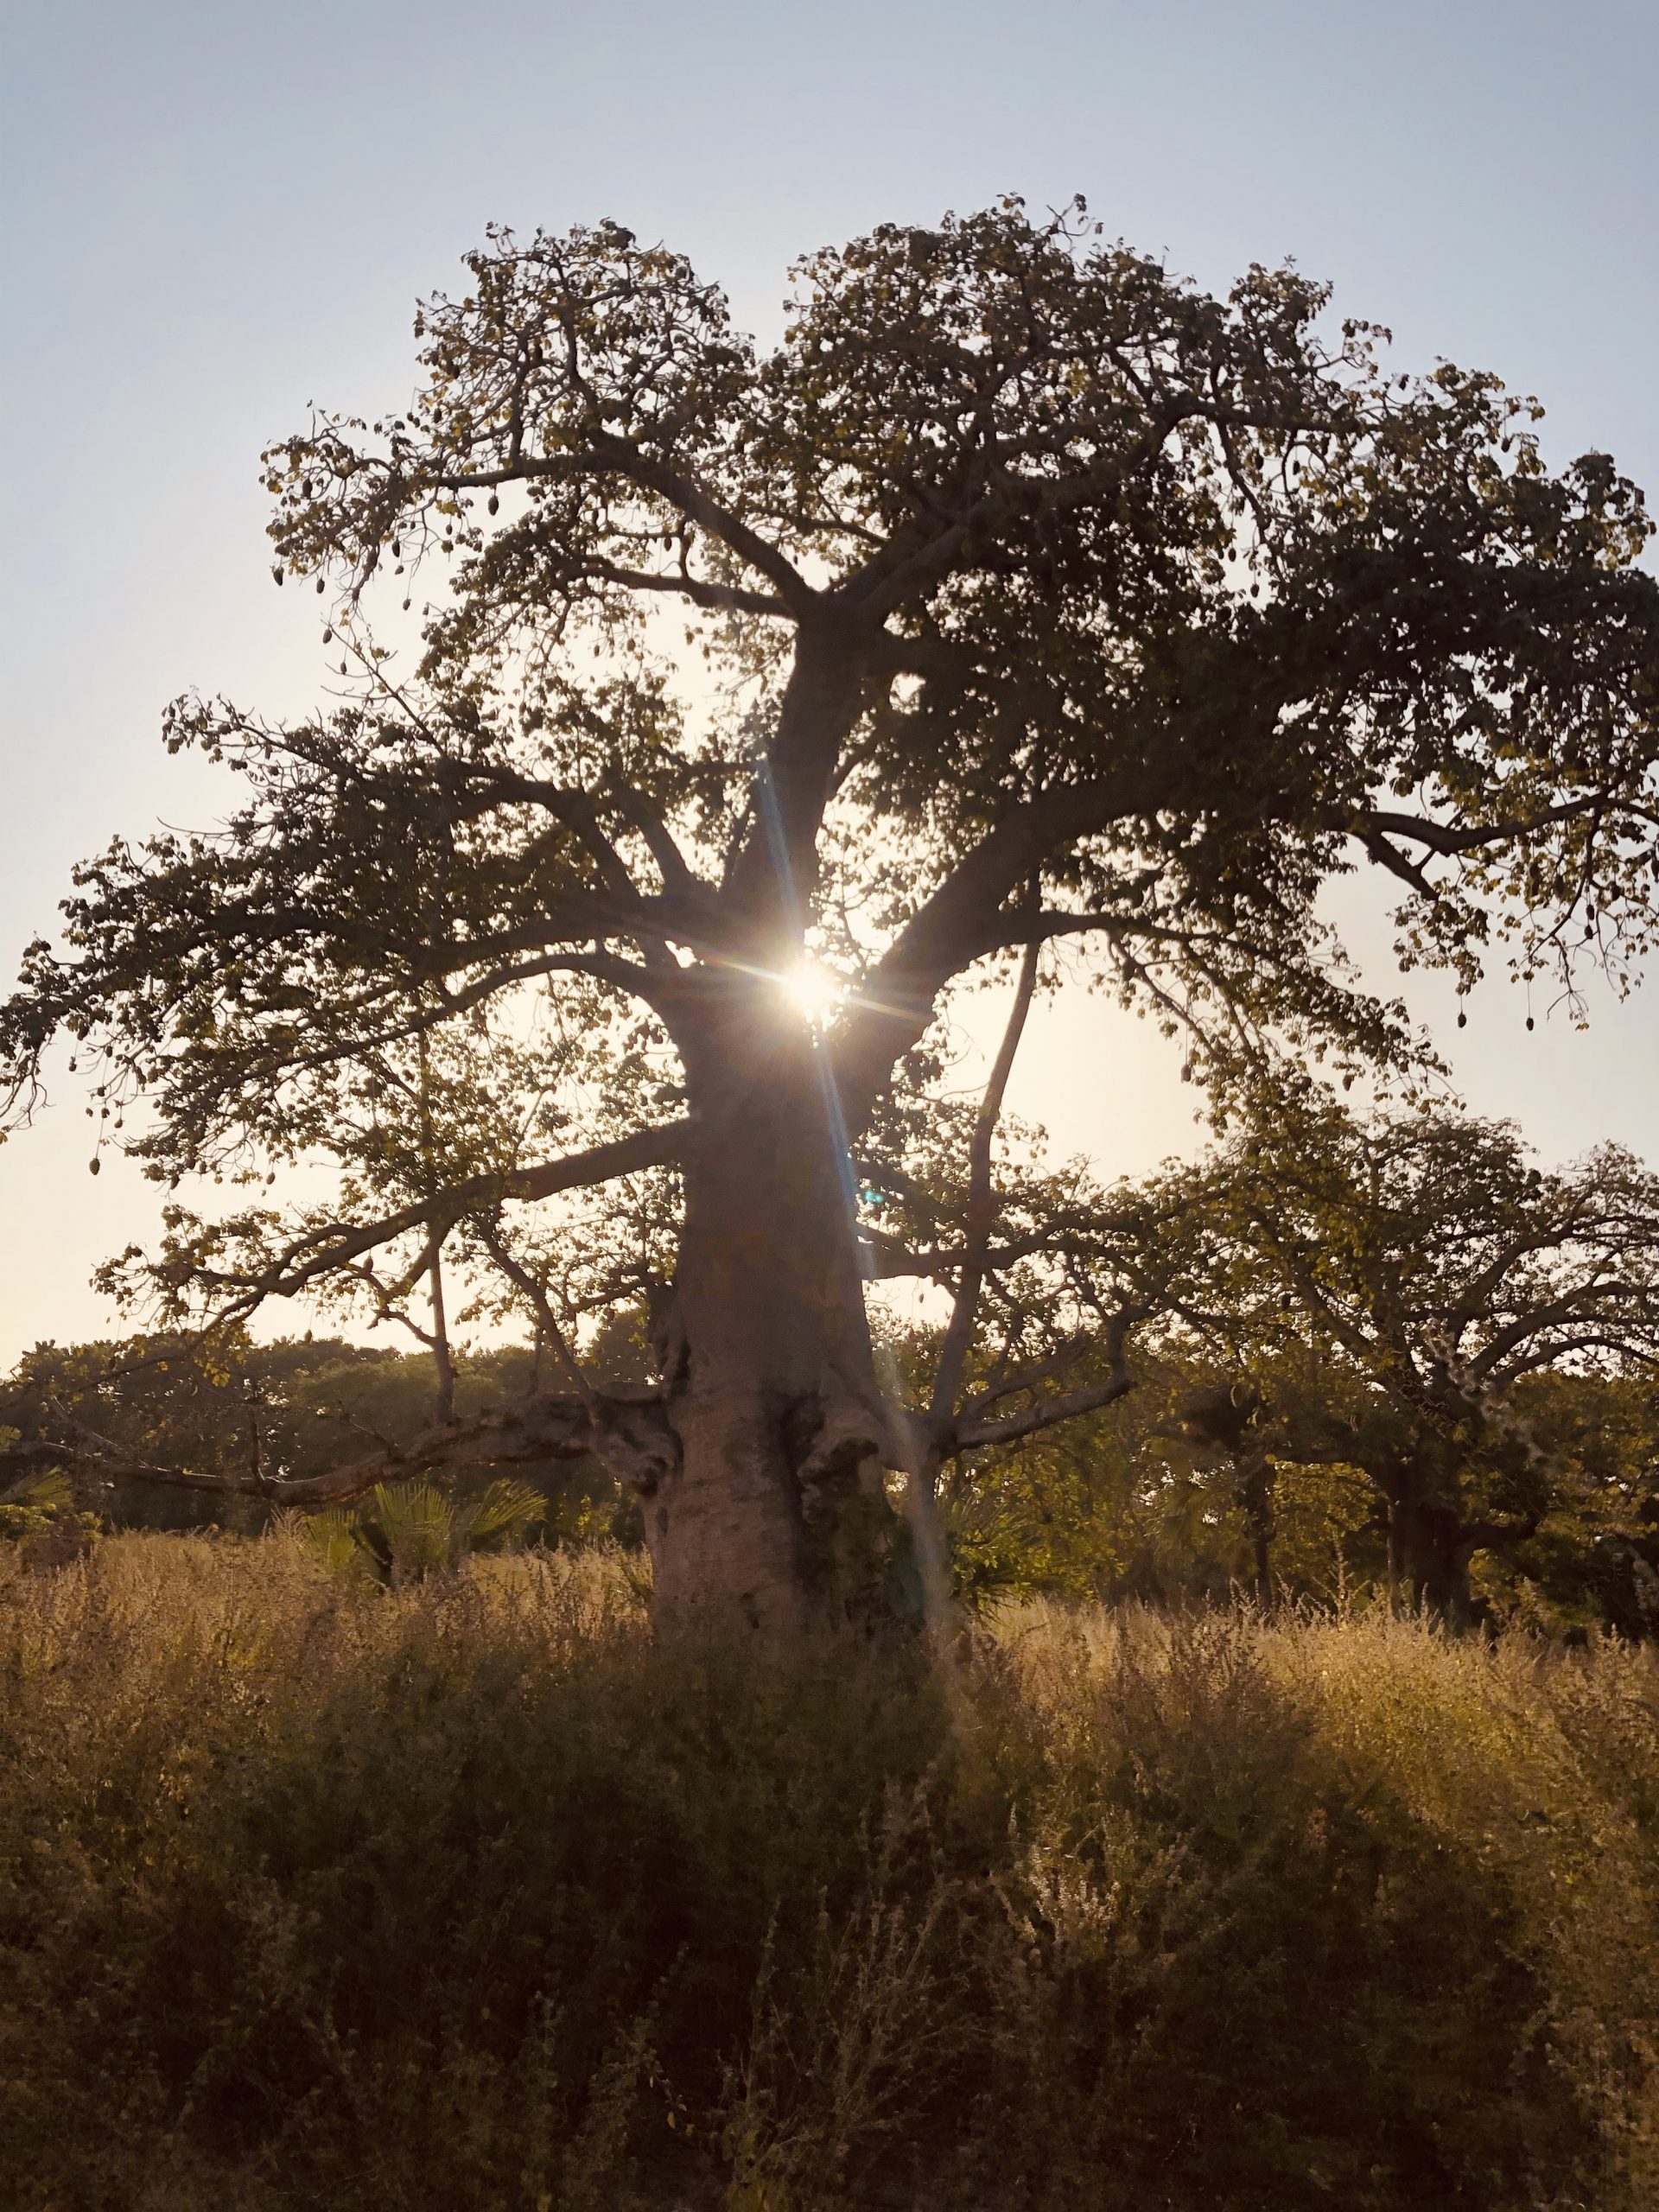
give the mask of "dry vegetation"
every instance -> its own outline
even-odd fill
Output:
[[[259,1541],[129,1535],[54,1574],[0,1565],[0,2167],[7,2206],[215,2212],[449,2207],[1005,2208],[1643,2208],[1658,2196],[1659,1667],[1645,1649],[1452,1640],[1408,1621],[1018,1610],[954,1658],[830,1646],[764,1668],[716,1649],[655,1649],[616,1560],[522,1556],[391,1592],[341,1579],[282,1534]]]

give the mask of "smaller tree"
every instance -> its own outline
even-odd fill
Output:
[[[1456,1621],[1471,1617],[1471,1559],[1482,1549],[1511,1555],[1540,1526],[1558,1476],[1559,1443],[1540,1421],[1537,1377],[1620,1374],[1659,1360],[1659,1181],[1626,1150],[1605,1145],[1560,1173],[1539,1170],[1513,1127],[1443,1109],[1359,1119],[1311,1086],[1255,1102],[1250,1123],[1214,1164],[1171,1179],[1209,1224],[1202,1264],[1180,1294],[1203,1338],[1238,1379],[1232,1399],[1251,1453],[1303,1464],[1346,1464],[1362,1471],[1375,1490],[1393,1584]]]
[[[1646,1365],[1575,1372],[1547,1370],[1528,1378],[1516,1393],[1528,1426],[1547,1456],[1550,1474],[1548,1505],[1535,1533],[1511,1550],[1476,1560],[1477,1602],[1501,1618],[1552,1633],[1578,1635],[1599,1626],[1634,1638],[1659,1634],[1659,1386]]]
[[[59,1467],[73,1484],[76,1503],[119,1524],[175,1528],[213,1522],[244,1529],[259,1525],[267,1510],[254,1494],[262,1481],[308,1477],[361,1453],[363,1430],[412,1430],[420,1425],[408,1363],[392,1353],[315,1336],[257,1345],[238,1328],[212,1339],[171,1331],[73,1345],[38,1344],[0,1382],[0,1420],[10,1438],[0,1453],[0,1471]],[[207,1468],[229,1479],[211,1494],[173,1478],[180,1471]]]
[[[1165,1314],[1180,1249],[1167,1198],[1125,1185],[1103,1191],[1083,1160],[1050,1166],[1044,1130],[1004,1118],[1006,1091],[1039,982],[1042,942],[1035,938],[1023,951],[1006,1027],[977,1102],[942,1095],[938,1083],[876,1119],[856,1161],[862,1246],[871,1279],[930,1285],[931,1313],[882,1335],[884,1380],[925,1555],[944,1588],[939,1497],[958,1510],[982,1489],[985,1459],[1114,1405],[1135,1386],[1131,1338]]]

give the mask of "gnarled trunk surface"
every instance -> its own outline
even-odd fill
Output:
[[[829,1093],[827,1062],[807,1027],[772,985],[734,989],[684,1049],[696,1123],[683,1160],[684,1217],[672,1309],[658,1332],[671,1422],[680,1441],[680,1462],[659,1481],[643,1505],[660,1615],[784,1630],[813,1618],[863,1620],[882,1613],[899,1522],[888,1503],[882,1466],[886,1441],[865,1310],[845,1154]]]
[[[1388,1524],[1391,1580],[1414,1606],[1423,1606],[1454,1628],[1468,1627],[1474,1619],[1475,1608],[1470,1577],[1471,1560],[1480,1542],[1481,1530],[1466,1524],[1454,1510],[1441,1504],[1398,1497],[1390,1503]]]

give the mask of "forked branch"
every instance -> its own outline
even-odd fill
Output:
[[[214,1472],[149,1462],[100,1441],[31,1440],[0,1449],[0,1471],[21,1472],[43,1466],[72,1468],[96,1478],[160,1483],[218,1495],[253,1497],[282,1505],[320,1507],[349,1501],[385,1480],[402,1479],[445,1468],[519,1466],[594,1456],[612,1463],[612,1440],[620,1433],[632,1440],[643,1468],[654,1441],[659,1466],[671,1462],[676,1447],[655,1393],[645,1389],[634,1393],[614,1392],[592,1402],[545,1395],[435,1426],[403,1446],[392,1445],[344,1466],[301,1478]]]

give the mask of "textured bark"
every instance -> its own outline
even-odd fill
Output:
[[[1274,1495],[1274,1471],[1266,1451],[1259,1447],[1243,1452],[1236,1461],[1236,1494],[1249,1534],[1257,1599],[1265,1608],[1274,1606],[1277,1592],[1272,1561],[1272,1549],[1276,1524]]]
[[[645,1502],[660,1614],[784,1631],[812,1618],[860,1622],[882,1614],[899,1523],[887,1502],[882,1464],[889,1450],[871,1353],[844,1152],[822,1050],[774,985],[733,985],[702,1020],[686,1049],[696,1129],[683,1153],[684,1224],[671,1313],[659,1314],[658,1333],[670,1420],[680,1440],[680,1459]]]
[[[1424,1607],[1454,1628],[1471,1625],[1475,1611],[1469,1571],[1472,1556],[1488,1533],[1482,1528],[1465,1523],[1452,1510],[1444,1506],[1397,1497],[1390,1503],[1388,1525],[1391,1581],[1413,1605]]]
[[[1182,1408],[1180,1433],[1185,1441],[1198,1447],[1200,1455],[1223,1453],[1231,1467],[1235,1497],[1249,1534],[1257,1599],[1265,1606],[1271,1606],[1277,1596],[1272,1565],[1272,1545],[1275,1531],[1274,1468],[1262,1425],[1264,1407],[1254,1386],[1241,1383],[1209,1387],[1190,1393]]]

